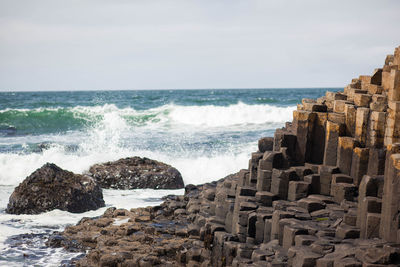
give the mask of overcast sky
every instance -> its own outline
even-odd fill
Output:
[[[352,78],[361,74],[370,74],[374,68],[381,67],[387,54],[391,54],[396,46],[400,46],[400,0],[225,0],[181,0],[62,0],[36,1],[0,0],[0,90],[84,90],[107,89],[240,88],[312,87],[344,87]]]

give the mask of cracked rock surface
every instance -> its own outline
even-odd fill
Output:
[[[6,212],[13,214],[37,214],[55,209],[63,210],[75,213],[79,213],[100,208],[105,205],[103,198],[102,190],[95,180],[89,176],[76,174],[62,169],[54,164],[47,163],[35,171],[16,187],[14,191],[10,197]]]
[[[173,167],[164,163],[146,158],[135,157],[131,157],[101,164],[96,164],[90,167],[89,174],[99,183],[102,188],[123,189],[142,189],[146,188],[157,189],[179,189],[184,187],[183,179],[179,171]]]

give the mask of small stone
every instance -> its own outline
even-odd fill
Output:
[[[312,212],[323,209],[327,206],[326,205],[324,202],[317,200],[309,198],[304,198],[300,200],[299,199],[298,204],[299,206],[305,209],[309,212],[311,213]]]

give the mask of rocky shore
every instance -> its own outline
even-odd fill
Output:
[[[47,244],[70,249],[89,249],[86,257],[74,263],[79,266],[301,266],[365,266],[400,266],[400,55],[400,46],[394,54],[387,57],[383,68],[377,69],[369,76],[364,75],[352,81],[342,92],[327,92],[325,97],[317,99],[304,99],[293,114],[293,121],[276,130],[274,137],[267,137],[259,140],[259,151],[252,153],[248,168],[216,182],[197,186],[187,184],[184,196],[170,196],[160,206],[128,210],[109,208],[100,218],[84,218],[77,225],[66,228],[64,232],[51,238]]]

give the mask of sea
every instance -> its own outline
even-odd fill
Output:
[[[199,184],[216,180],[247,167],[250,154],[257,150],[257,142],[261,137],[272,136],[276,128],[283,127],[286,121],[291,121],[293,112],[302,98],[316,98],[324,95],[326,91],[338,91],[343,88],[298,88],[294,89],[230,89],[87,91],[27,92],[0,92],[0,266],[68,266],[71,259],[82,257],[80,253],[70,253],[60,248],[49,248],[44,244],[51,233],[62,230],[69,225],[76,224],[81,218],[99,216],[109,207],[132,208],[157,205],[162,202],[162,197],[171,194],[183,194],[184,190],[121,190],[103,189],[106,207],[79,214],[56,210],[36,215],[13,215],[5,213],[9,197],[16,186],[34,171],[47,162],[54,163],[64,169],[78,173],[85,173],[91,165],[133,156],[148,157],[171,165],[180,171],[186,184]]]

